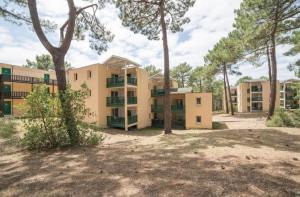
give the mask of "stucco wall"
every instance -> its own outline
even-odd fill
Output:
[[[99,78],[98,71],[98,66],[99,65],[96,64],[92,65],[76,69],[72,69],[68,70],[67,74],[68,76],[68,81],[71,86],[71,88],[75,90],[79,90],[81,89],[81,85],[85,83],[87,86],[91,91],[91,96],[89,96],[86,100],[86,107],[90,110],[88,115],[86,116],[85,121],[90,123],[95,122],[99,119],[99,111],[97,110],[99,105],[98,93],[99,89],[99,85],[98,78]],[[88,71],[91,71],[92,75],[91,78],[88,78]],[[75,72],[77,75],[77,80],[74,79]]]
[[[151,92],[149,82],[149,76],[147,72],[145,70],[141,69],[138,68],[137,71],[137,99],[138,108],[137,106],[138,124],[138,128],[143,128],[151,126]]]
[[[188,93],[186,94],[185,95],[185,103],[186,107],[185,109],[186,129],[203,128],[211,129],[212,127],[212,94],[210,93]],[[196,123],[196,116],[201,116],[202,122],[199,124]],[[197,106],[196,100],[199,96],[201,99],[201,104]]]

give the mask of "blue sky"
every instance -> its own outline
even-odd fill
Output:
[[[203,65],[203,58],[207,53],[220,38],[227,35],[233,29],[232,24],[234,20],[234,9],[238,9],[241,0],[225,0],[227,1],[213,0],[208,1],[202,0],[197,0],[195,6],[189,10],[187,14],[190,18],[191,22],[184,26],[184,32],[174,34],[170,33],[169,38],[170,57],[171,67],[183,62],[188,62],[192,67]],[[121,22],[118,18],[118,11],[111,5],[108,6],[101,10],[99,16],[101,20],[115,36],[113,42],[109,44],[109,50],[99,55],[90,49],[88,41],[73,41],[66,58],[74,67],[79,67],[89,65],[89,64],[102,62],[111,55],[117,55],[129,58],[143,65],[153,64],[163,68],[162,41],[150,41],[143,35],[132,33],[129,29],[122,26]],[[27,26],[16,26],[0,19],[0,62],[18,65],[24,64],[26,59],[32,59],[39,54],[47,53],[38,40],[34,32]],[[38,0],[38,9],[41,16],[54,21],[60,26],[66,20],[67,14],[67,3],[60,0],[43,1],[45,0]],[[288,46],[278,47],[277,55],[278,57],[278,76],[281,80],[289,78],[294,78],[294,74],[286,69],[287,65],[299,57],[286,57],[281,55],[287,50]],[[263,66],[259,68],[255,68],[248,64],[240,66],[240,71],[245,75],[249,75],[253,77],[259,77],[267,74],[267,67]],[[58,42],[58,31],[47,35],[53,44]],[[84,3],[79,0],[75,0],[76,6],[82,6]],[[230,79],[233,84],[236,81],[237,77],[231,75]]]

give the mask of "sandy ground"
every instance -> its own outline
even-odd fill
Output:
[[[174,131],[174,134],[166,136],[161,135],[161,130],[149,129],[138,131],[125,132],[117,130],[108,130],[104,131],[106,138],[103,144],[93,148],[89,147],[76,148],[43,152],[30,152],[8,145],[0,139],[0,196],[300,196],[300,130],[285,128],[264,128],[264,116],[254,115],[250,116],[239,114],[235,117],[224,115],[215,115],[214,120],[223,124],[223,129],[215,130],[200,130]]]

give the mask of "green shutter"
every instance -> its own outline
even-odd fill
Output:
[[[3,114],[6,115],[11,115],[11,101],[4,101],[3,110]]]
[[[10,93],[11,91],[11,85],[5,84],[3,86],[3,93]]]
[[[45,83],[49,83],[50,79],[50,75],[48,74],[44,74],[44,81]]]
[[[2,75],[11,75],[11,69],[9,68],[2,68]]]

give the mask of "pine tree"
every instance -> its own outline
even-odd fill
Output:
[[[73,39],[81,40],[85,38],[84,35],[88,34],[89,36],[90,47],[95,50],[99,54],[107,49],[108,45],[107,45],[113,38],[110,32],[106,30],[103,24],[102,24],[97,16],[97,11],[104,7],[104,2],[107,0],[89,0],[90,4],[84,7],[76,7],[73,0],[67,0],[67,4],[69,9],[68,18],[62,25],[59,30],[60,30],[59,38],[60,42],[58,46],[53,45],[46,36],[46,31],[54,31],[58,25],[48,20],[44,20],[39,17],[36,0],[4,0],[7,2],[0,6],[0,17],[1,17],[8,21],[19,25],[26,24],[32,26],[39,40],[51,55],[55,66],[56,76],[58,84],[59,96],[61,103],[64,116],[64,120],[70,139],[72,145],[77,145],[79,142],[79,133],[72,111],[70,102],[64,96],[67,89],[67,85],[65,69],[65,56],[69,49]],[[29,16],[23,11],[29,8]]]
[[[189,22],[189,18],[185,17],[185,15],[189,8],[193,6],[196,0],[182,0],[178,1],[170,0],[115,0],[116,6],[121,10],[119,15],[123,23],[123,25],[128,27],[135,33],[140,33],[147,36],[151,40],[159,40],[161,32],[162,34],[164,57],[164,87],[165,91],[164,102],[164,134],[171,134],[171,109],[170,86],[170,70],[168,40],[168,36],[167,31],[169,30],[174,33],[179,31],[183,31],[183,25]]]
[[[187,85],[188,80],[191,74],[192,68],[189,64],[185,63],[182,63],[177,66],[173,67],[171,70],[171,74],[172,78],[178,81],[179,83],[179,87],[186,87]]]
[[[270,80],[271,86],[270,103],[268,117],[269,119],[274,114],[277,90],[277,69],[276,46],[281,43],[282,37],[292,31],[300,27],[300,4],[299,0],[243,0],[239,9],[235,11],[237,16],[236,17],[234,26],[236,27],[238,31],[242,33],[248,45],[255,50],[267,50],[269,54],[270,68]]]

